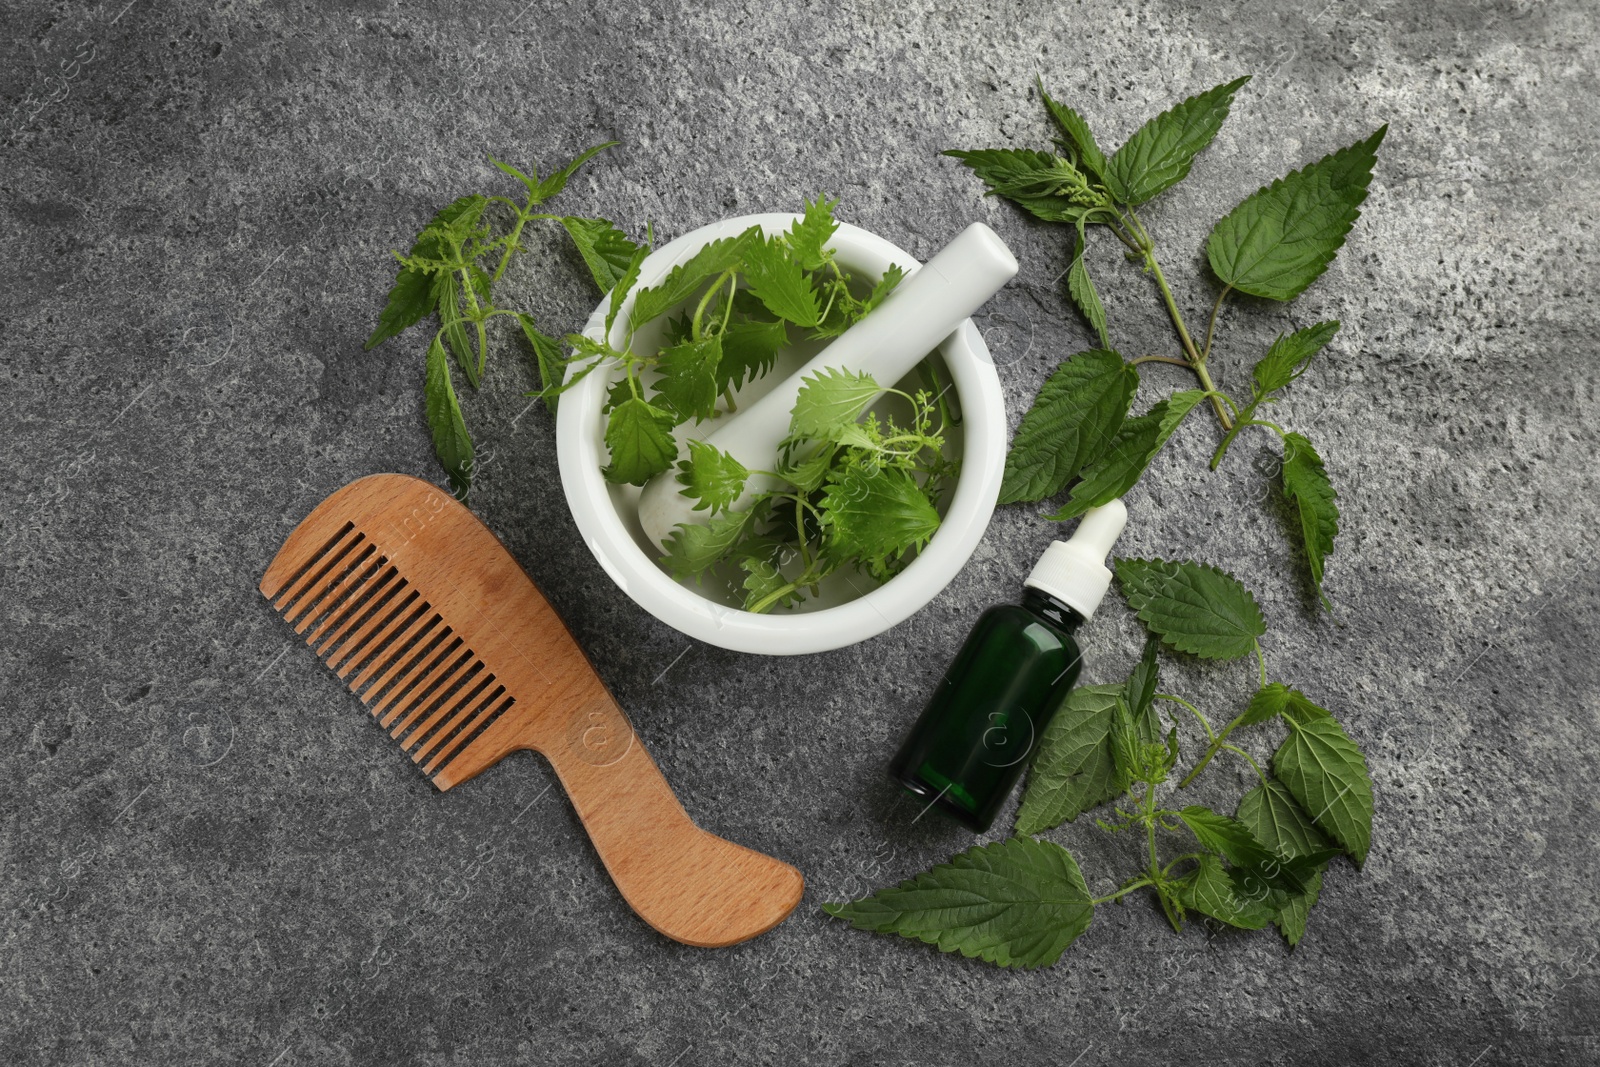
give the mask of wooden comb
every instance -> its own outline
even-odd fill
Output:
[[[432,484],[409,476],[382,474],[359,479],[327,497],[292,532],[260,581],[260,590],[349,687],[440,790],[450,790],[516,750],[533,749],[549,759],[611,877],[632,910],[662,934],[689,945],[713,947],[735,944],[773,928],[797,905],[804,887],[800,871],[775,859],[722,839],[698,827],[686,813],[621,710],[555,611],[499,540],[474,514]]]

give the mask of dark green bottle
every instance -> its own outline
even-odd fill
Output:
[[[1011,794],[1045,728],[1078,677],[1083,658],[1073,632],[1090,617],[1109,587],[1111,575],[1103,562],[1126,522],[1126,511],[1119,499],[1087,513],[1070,540],[1053,542],[1025,582],[1021,604],[998,605],[983,612],[922,714],[889,766],[891,776],[911,794],[976,832],[986,831]]]

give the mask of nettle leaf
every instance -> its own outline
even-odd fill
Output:
[[[1248,294],[1283,301],[1294,299],[1324,272],[1344,242],[1367,195],[1378,148],[1387,130],[1385,125],[1364,141],[1338,151],[1277,181],[1246,198],[1213,228],[1207,243],[1207,257],[1216,275],[1226,284]]]
[[[630,328],[635,330],[662,314],[685,302],[709,281],[738,266],[747,247],[764,242],[759,226],[753,226],[739,235],[709,242],[684,262],[673,267],[661,283],[639,291],[630,314]]]
[[[1306,370],[1313,356],[1329,343],[1338,332],[1341,324],[1336,319],[1318,323],[1294,332],[1280,335],[1274,340],[1267,353],[1253,368],[1252,375],[1255,385],[1255,394],[1258,399],[1293,382]]]
[[[1274,773],[1316,826],[1350,854],[1359,868],[1364,862],[1370,846],[1373,801],[1371,783],[1364,755],[1331,715],[1298,719],[1287,716],[1291,731],[1273,756]]]
[[[1220,855],[1257,885],[1297,893],[1304,890],[1303,883],[1280,855],[1260,842],[1242,821],[1213,811],[1203,806],[1191,805],[1179,811],[1179,817],[1205,849]]]
[[[735,457],[700,439],[691,439],[688,443],[688,459],[679,462],[680,473],[675,478],[684,487],[683,494],[697,501],[692,510],[710,510],[713,514],[720,510],[725,510],[739,499],[743,492],[749,472]]]
[[[532,317],[524,313],[517,313],[518,322],[534,353],[544,399],[547,407],[552,415],[556,414],[559,400],[559,389],[563,384],[565,370],[561,346],[557,340],[544,334],[538,330]]]
[[[886,300],[894,290],[898,290],[900,283],[906,281],[906,273],[897,262],[891,262],[890,269],[883,271],[883,277],[872,283],[872,290],[861,303],[861,314],[863,318]]]
[[[1086,265],[1087,240],[1084,221],[1081,217],[1078,221],[1078,240],[1075,255],[1067,276],[1069,295],[1094,330],[1103,348],[1110,348],[1105,310]]]
[[[824,911],[861,929],[894,934],[936,945],[943,952],[956,952],[1005,967],[1032,968],[1052,965],[1092,921],[1093,905],[1080,870],[1068,851],[1051,842],[1016,836],[1001,842],[973,847],[899,885],[852,902],[823,904]]]
[[[603,218],[562,217],[561,221],[588,268],[597,286],[603,294],[612,290],[626,275],[638,248],[614,223]]]
[[[663,547],[662,561],[674,578],[696,577],[698,582],[708,569],[727,557],[745,537],[754,519],[754,510],[743,510],[714,517],[703,523],[679,524],[669,536]]]
[[[1339,527],[1338,495],[1326,473],[1323,461],[1309,440],[1300,434],[1291,432],[1284,436],[1285,453],[1281,473],[1284,495],[1296,508],[1311,574],[1319,597],[1324,606],[1330,606],[1322,587],[1326,557],[1332,552]]]
[[[424,389],[425,415],[437,455],[448,476],[453,491],[458,500],[465,501],[471,484],[473,469],[474,450],[451,382],[449,366],[444,349],[436,336],[430,345],[426,360]]]
[[[1266,629],[1256,598],[1236,579],[1217,568],[1192,561],[1117,559],[1116,577],[1129,604],[1148,628],[1172,648],[1204,658],[1226,660],[1249,654]]]
[[[531,190],[535,204],[547,201],[562,191],[572,176],[591,158],[598,153],[620,143],[613,141],[596,145],[584,151],[563,167],[539,182],[536,188]]]
[[[476,388],[479,384],[476,358],[473,353],[467,324],[462,317],[459,306],[460,289],[454,273],[447,273],[440,278],[441,291],[439,309],[444,339],[462,370],[470,386]]]
[[[1269,781],[1251,789],[1240,801],[1236,815],[1264,845],[1293,860],[1325,852],[1330,843],[1327,837],[1317,828],[1281,782]],[[1302,893],[1290,895],[1278,908],[1274,921],[1292,948],[1304,935],[1310,911],[1319,898],[1325,864],[1320,864],[1304,877],[1305,888]]]
[[[1153,702],[1159,685],[1159,668],[1157,654],[1161,642],[1153,634],[1146,641],[1140,660],[1124,684],[1123,695],[1143,743],[1150,744],[1160,740],[1160,721],[1154,710]]]
[[[802,218],[794,223],[786,233],[787,243],[794,259],[803,270],[810,271],[820,269],[829,257],[827,245],[838,228],[838,224],[833,217],[833,210],[838,204],[838,199],[829,200],[824,196],[819,196],[813,201],[807,201]]]
[[[611,289],[605,325],[605,335],[608,341],[614,325],[624,303],[637,281],[642,265],[650,250],[645,246],[640,246],[635,252],[617,284]]]
[[[698,341],[687,341],[662,350],[659,355],[657,367],[662,375],[655,385],[659,395],[679,417],[678,422],[691,417],[697,421],[710,418],[714,413],[718,395],[718,370],[721,357],[721,341],[714,335]]]
[[[1055,521],[1064,521],[1126,494],[1139,480],[1150,463],[1191,410],[1205,397],[1204,390],[1181,391],[1159,401],[1145,415],[1125,420],[1106,450],[1082,471],[1082,479],[1074,488],[1067,503],[1049,518]]]
[[[1240,721],[1239,726],[1254,725],[1265,722],[1281,714],[1297,722],[1329,716],[1329,712],[1315,704],[1300,691],[1289,687],[1281,683],[1273,682],[1262,687],[1253,697]]]
[[[1237,817],[1264,846],[1289,859],[1297,859],[1326,850],[1331,842],[1316,826],[1281,782],[1270,780],[1249,790],[1239,802]]]
[[[636,397],[632,397],[612,407],[604,437],[610,453],[610,462],[602,472],[610,482],[642,485],[654,476],[669,469],[677,457],[677,445],[672,433],[677,421],[671,413]]]
[[[989,188],[987,195],[998,195],[1014,202],[1042,220],[1056,222],[1075,222],[1095,205],[1075,202],[1067,192],[1083,180],[1081,173],[1068,161],[1048,153],[1029,149],[984,149],[980,150],[950,150],[943,153],[959,160],[973,171]]]
[[[748,319],[741,321],[732,321],[720,335],[722,355],[717,374],[717,392],[734,389],[767,373],[775,363],[779,352],[788,344],[787,327],[780,319],[774,321]]]
[[[1087,123],[1076,110],[1051,98],[1044,89],[1041,81],[1036,80],[1041,97],[1052,117],[1061,129],[1069,144],[1077,153],[1081,169],[1096,177],[1102,177],[1108,168],[1106,159]]]
[[[1177,882],[1177,895],[1182,906],[1241,929],[1260,929],[1272,922],[1277,910],[1265,901],[1251,899],[1239,892],[1236,882],[1217,856],[1208,854],[1200,856],[1196,870]]]
[[[786,450],[780,457],[780,463],[777,472],[780,477],[808,493],[813,492],[820,488],[830,470],[838,448],[831,443],[824,443],[812,449]]]
[[[1026,789],[1017,818],[1016,833],[1037,834],[1074,819],[1083,812],[1111,800],[1120,792],[1110,744],[1110,734],[1117,701],[1124,687],[1114,684],[1082,686],[1072,689],[1043,732],[1029,775]]]
[[[398,272],[375,330],[363,345],[368,351],[425,318],[438,304],[434,275],[417,268],[402,266]]]
[[[840,427],[854,423],[882,390],[870,375],[829,367],[804,379],[792,412],[790,435],[796,438],[828,438]]]
[[[1092,350],[1079,353],[1060,364],[1046,381],[1023,418],[1009,450],[998,503],[1043,500],[1061,490],[1110,445],[1124,421],[1139,381],[1137,369],[1126,363],[1118,353],[1110,350]]]
[[[815,327],[821,322],[821,306],[816,292],[800,263],[790,256],[787,247],[779,240],[752,240],[747,244],[743,262],[744,279],[749,289],[774,316],[805,328]]]
[[[910,550],[923,547],[941,523],[939,514],[911,472],[901,468],[866,469],[859,466],[846,467],[841,478],[827,487],[821,503],[829,553],[838,559],[857,558],[870,563],[881,563]]]
[[[745,592],[743,606],[746,611],[766,611],[798,602],[800,595],[797,590],[782,592],[790,583],[785,577],[773,557],[773,552],[742,558],[738,563],[745,576],[741,585]]]
[[[1250,78],[1246,76],[1191,97],[1148,121],[1110,159],[1105,172],[1106,185],[1120,202],[1135,206],[1144,203],[1179,182],[1188,174],[1194,159],[1214,138],[1228,116],[1234,95]]]

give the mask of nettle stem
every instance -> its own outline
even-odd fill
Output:
[[[1196,345],[1187,327],[1170,286],[1154,253],[1154,241],[1130,206],[1120,219],[1133,235],[1133,241],[1124,238],[1124,242],[1142,259],[1146,270],[1155,280],[1186,356],[1188,366],[1210,397],[1211,404],[1223,430],[1232,431],[1233,423],[1206,365],[1211,343],[1211,335],[1223,301],[1229,290],[1225,288],[1213,308],[1207,330],[1206,344],[1203,349]],[[1116,227],[1112,227],[1119,237],[1123,236]],[[1180,362],[1164,358],[1165,362]]]

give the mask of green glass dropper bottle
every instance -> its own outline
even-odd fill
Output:
[[[976,832],[986,831],[1014,788],[1036,743],[1079,675],[1082,655],[1072,633],[1095,611],[1109,587],[1112,575],[1104,562],[1126,522],[1127,512],[1119,499],[1087,512],[1069,541],[1053,541],[1025,581],[1021,604],[996,605],[983,612],[925,709],[889,766],[890,775],[912,794]]]

